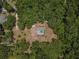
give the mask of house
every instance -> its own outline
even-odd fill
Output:
[[[7,22],[7,16],[4,14],[0,14],[0,24],[3,24],[6,20]]]

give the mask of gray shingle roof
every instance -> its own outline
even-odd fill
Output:
[[[0,24],[3,24],[6,20],[7,22],[7,17],[4,15],[0,15]]]

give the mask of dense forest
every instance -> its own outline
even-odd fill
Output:
[[[57,40],[50,42],[52,43],[44,42],[37,42],[37,41],[32,43],[32,47],[31,48],[32,52],[31,54],[25,53],[23,52],[28,48],[29,44],[30,43],[26,43],[24,38],[20,41],[16,41],[18,42],[12,46],[7,46],[6,44],[0,45],[0,59],[12,59],[10,58],[17,59],[79,59],[79,0],[17,0],[16,3],[17,10],[16,12],[18,13],[19,17],[18,25],[21,30],[24,30],[25,26],[29,27],[27,28],[31,28],[32,25],[38,21],[42,22],[47,21],[48,21],[48,23],[49,27],[53,29],[56,34],[57,34],[58,38]],[[10,20],[14,18],[12,16],[8,16],[9,19],[8,20],[3,26],[7,29],[11,30],[12,28],[13,24],[14,21],[12,21]],[[11,35],[11,31],[10,31],[8,35],[7,34],[6,32],[4,36],[5,40],[7,36],[7,38],[8,40],[10,36],[11,37],[12,33]],[[4,7],[7,7],[8,8],[6,4]],[[11,8],[7,9],[10,10],[10,9]],[[10,12],[9,10],[8,12]],[[10,37],[10,41],[11,39]]]

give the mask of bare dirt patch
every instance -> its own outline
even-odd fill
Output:
[[[41,24],[42,23],[37,23],[33,25],[30,31],[31,31],[31,40],[32,42],[37,40],[37,41],[41,42],[45,41],[46,42],[51,42],[53,38],[54,39],[57,39],[57,35],[55,34],[54,33],[52,29],[50,28],[49,27],[46,21],[45,23]],[[38,28],[41,28],[39,27],[43,27],[44,31],[44,35],[37,35],[37,33],[36,32]]]
[[[55,32],[50,28],[49,27],[47,23],[48,22],[43,23],[43,24],[38,22],[37,23],[33,25],[31,29],[27,29],[27,28],[26,26],[24,30],[20,30],[18,26],[17,25],[13,28],[12,32],[13,30],[14,35],[13,36],[15,40],[14,42],[17,42],[15,41],[19,40],[23,38],[26,39],[26,42],[29,42],[30,45],[27,51],[26,52],[30,53],[32,51],[30,49],[32,45],[32,42],[36,41],[43,42],[52,42],[53,39],[57,39],[57,35],[53,33]],[[44,29],[44,35],[37,35],[37,33],[36,33],[38,28],[40,27],[43,27]]]

